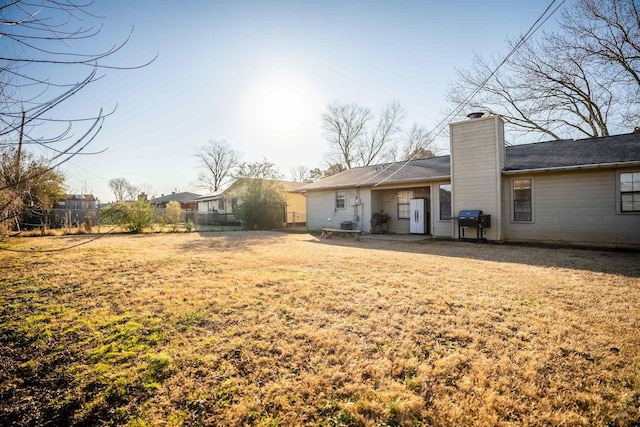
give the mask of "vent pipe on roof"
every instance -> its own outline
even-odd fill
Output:
[[[484,114],[484,112],[473,112],[469,114],[466,116],[470,119],[474,119],[481,118]]]

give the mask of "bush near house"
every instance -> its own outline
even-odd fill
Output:
[[[286,208],[286,197],[282,186],[276,181],[260,179],[247,180],[247,184],[238,196],[238,203],[234,208],[234,215],[239,216],[243,221],[247,229],[260,230],[270,230],[280,228],[286,220],[285,216]]]
[[[172,231],[176,232],[180,223],[183,222],[184,217],[182,209],[180,203],[176,201],[170,201],[165,209],[164,216],[165,221],[172,226]]]
[[[120,224],[126,230],[133,233],[141,233],[146,229],[152,226],[155,221],[155,212],[151,204],[144,200],[137,200],[139,201],[118,202],[112,205],[106,207],[101,210],[101,219],[103,223]]]

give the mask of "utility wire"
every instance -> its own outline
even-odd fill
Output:
[[[467,96],[463,101],[438,123],[430,133],[431,138],[436,138],[445,128],[444,124],[460,113],[460,112],[488,82],[509,59],[532,35],[536,33],[543,24],[564,4],[566,0],[562,0],[551,13],[547,14],[557,0],[552,0],[544,11],[530,27],[528,31],[522,36],[518,42],[505,57],[474,91]],[[388,180],[406,166],[418,154],[417,150],[411,157],[403,162],[401,166],[386,177],[372,186],[376,187]],[[383,167],[380,171],[373,176],[355,186],[358,187],[372,180],[386,171],[397,162],[393,162],[388,165]]]

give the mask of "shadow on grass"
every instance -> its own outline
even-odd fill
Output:
[[[467,259],[471,263],[483,261],[525,264],[535,266],[574,270],[581,270],[619,275],[632,278],[640,278],[640,252],[631,250],[627,251],[588,248],[568,247],[559,247],[488,243],[477,243],[454,240],[427,239],[412,241],[364,239],[357,241],[350,237],[339,237],[327,240],[310,234],[307,241],[319,244],[359,248],[382,251],[389,251],[459,258]]]
[[[303,242],[380,251],[380,257],[385,257],[384,252],[388,251],[448,257],[463,258],[472,263],[482,261],[513,263],[573,270],[581,270],[619,275],[632,278],[640,278],[640,252],[589,248],[541,246],[514,244],[477,243],[454,240],[422,239],[406,241],[400,235],[399,240],[366,238],[356,242],[352,236],[343,237],[338,235],[331,239],[321,239],[317,233],[307,233],[280,231],[201,231],[193,233],[165,233],[127,234],[130,239],[141,241],[154,239],[161,235],[174,236],[197,234],[200,238],[184,242],[173,247],[182,251],[219,251],[250,250],[254,247],[272,244],[285,244],[291,235],[296,235]],[[58,242],[64,241],[66,246],[80,243],[93,239],[96,235],[68,235],[57,237]],[[123,234],[116,234],[112,237],[123,236]],[[112,236],[106,235],[105,240]]]
[[[268,244],[272,244],[283,243],[287,241],[286,233],[271,231],[205,231],[197,232],[201,239],[187,242],[179,247],[182,251],[192,251],[196,250],[205,251],[215,250],[220,251],[245,250],[249,250],[253,247]]]

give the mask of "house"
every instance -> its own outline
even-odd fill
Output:
[[[450,124],[450,155],[431,158],[351,169],[304,186],[300,190],[307,195],[307,229],[340,228],[344,222],[351,222],[354,228],[372,232],[371,220],[374,213],[387,214],[389,233],[410,233],[411,199],[425,199],[425,234],[437,237],[453,238],[478,236],[477,226],[459,228],[457,216],[461,210],[481,210],[483,214],[490,215],[489,226],[482,229],[483,237],[490,241],[507,242],[527,242],[640,248],[640,133],[576,140],[561,140],[505,147],[504,124],[502,117],[491,115]]]
[[[162,194],[161,197],[155,198],[150,200],[150,203],[155,206],[157,210],[164,211],[170,201],[175,201],[179,203],[183,211],[188,212],[197,210],[197,204],[196,199],[202,196],[196,193],[184,192],[172,192],[171,194],[167,195]]]
[[[99,203],[97,198],[92,194],[66,194],[63,199],[57,200],[51,212],[52,218],[48,221],[52,227],[56,228],[73,225],[77,226],[82,223],[97,223],[98,215],[98,207]]]
[[[196,199],[198,207],[197,208],[199,214],[215,214],[223,216],[230,220],[233,219],[233,213],[234,209],[237,205],[239,196],[245,188],[250,178],[240,178],[233,183],[226,189],[210,195],[202,196]],[[264,180],[269,182],[281,185],[285,193],[286,203],[286,223],[292,225],[304,225],[306,222],[306,201],[304,195],[297,191],[304,183],[289,181],[284,181]]]
[[[80,210],[95,211],[98,207],[98,201],[93,194],[67,194],[61,199],[56,201],[55,209],[68,210]]]

